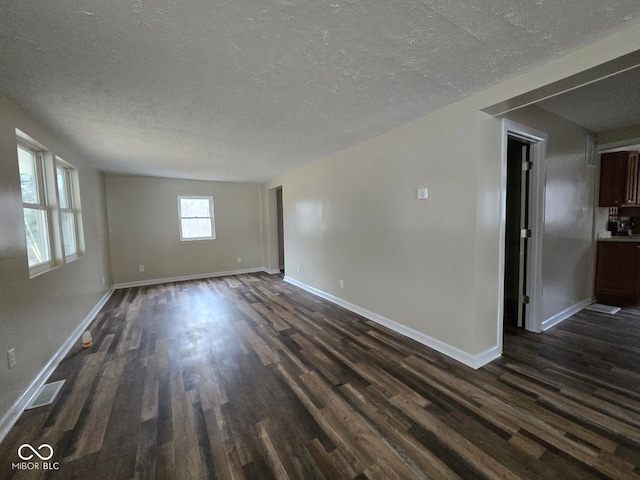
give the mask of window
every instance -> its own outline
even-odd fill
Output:
[[[84,242],[77,170],[72,166],[49,151],[22,132],[16,129],[18,162],[23,209],[27,254],[30,276],[33,277],[79,257],[84,249]]]
[[[58,192],[58,199],[64,256],[67,261],[77,257],[79,250],[79,219],[80,215],[78,195],[76,191],[77,181],[76,182],[77,173],[76,169],[59,158],[57,158],[56,167],[56,181]]]
[[[205,196],[178,196],[178,209],[180,224],[180,239],[183,241],[215,239],[215,228],[214,217],[213,198]]]
[[[42,153],[24,144],[18,144],[18,155],[20,179],[28,260],[29,267],[42,269],[52,262],[50,235],[50,214],[48,206],[45,184],[43,158]]]

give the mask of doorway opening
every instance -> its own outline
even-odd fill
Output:
[[[506,217],[505,232],[505,251],[503,324],[505,328],[523,328],[527,312],[525,307],[529,302],[527,291],[527,264],[530,229],[529,221],[530,173],[532,166],[530,158],[531,143],[509,134],[507,141]]]
[[[267,272],[274,275],[279,274],[284,274],[285,266],[284,216],[283,190],[282,186],[278,186],[267,191],[267,220],[266,239],[267,245],[266,252],[265,265]]]
[[[498,339],[502,346],[504,328],[519,327],[538,333],[542,331],[541,309],[542,301],[542,249],[544,218],[545,180],[546,162],[545,155],[547,134],[504,118],[503,122],[502,191],[501,250],[501,272]]]
[[[277,223],[278,230],[277,235],[278,257],[278,262],[280,273],[284,274],[285,272],[284,240],[284,223],[283,204],[282,189],[281,187],[276,190],[276,201]]]

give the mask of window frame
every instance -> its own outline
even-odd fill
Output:
[[[182,195],[177,196],[178,217],[180,241],[191,241],[214,240],[216,239],[216,237],[214,203],[212,196]],[[201,237],[185,237],[183,233],[183,220],[203,219],[208,217],[211,227],[211,236]],[[181,201],[184,199],[188,200],[191,199],[207,199],[209,202],[209,216],[203,217],[188,217],[182,215],[182,208]]]
[[[21,149],[33,155],[34,163],[34,174],[36,178],[35,184],[36,194],[36,203],[25,202],[21,192],[23,212],[23,217],[25,224],[25,238],[27,249],[27,262],[29,269],[30,277],[34,277],[55,267],[55,250],[53,230],[53,225],[48,187],[46,180],[46,172],[45,151],[19,138],[17,142],[16,153]],[[47,249],[47,259],[39,263],[31,264],[29,260],[29,247],[25,210],[32,210],[43,212],[46,225],[45,231],[46,237],[45,242]],[[18,164],[19,175],[21,175],[20,169]]]
[[[16,155],[20,192],[23,208],[24,231],[26,260],[30,279],[64,265],[84,255],[85,249],[78,171],[75,167],[56,155],[50,150],[16,127]],[[43,228],[46,238],[40,232],[37,239],[45,244],[48,251],[48,260],[32,264],[30,254],[33,250],[29,246],[36,243],[28,239],[36,239],[29,226],[32,221],[33,211],[44,212],[36,217],[36,221],[46,224]],[[21,159],[23,155],[21,149],[34,157],[33,170],[35,196],[27,189],[23,189],[23,172]],[[75,239],[75,251],[65,252],[65,231],[72,231]],[[63,169],[64,185],[64,192],[59,192],[58,175],[59,168]],[[25,202],[24,192],[29,200],[36,196],[36,203]],[[64,227],[73,222],[72,230]],[[72,215],[73,220],[69,220],[68,214]],[[64,197],[60,198],[61,193]]]
[[[56,155],[55,170],[55,179],[58,202],[58,207],[60,218],[60,235],[62,250],[64,257],[65,263],[73,261],[81,256],[82,235],[81,226],[81,212],[79,206],[79,197],[77,177],[77,169]],[[65,240],[65,234],[63,216],[65,214],[71,215],[73,220],[73,231],[75,251],[67,254]],[[59,170],[62,170],[65,186],[64,191],[65,195],[64,202],[65,206],[63,208],[63,203],[58,174]]]

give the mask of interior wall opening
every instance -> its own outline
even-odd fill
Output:
[[[503,318],[503,328],[523,328],[528,300],[527,291],[527,260],[529,231],[529,190],[530,182],[529,173],[531,169],[530,152],[530,143],[510,135],[507,141],[507,180],[506,203],[505,248],[504,293]]]
[[[276,189],[276,201],[277,223],[278,231],[277,235],[278,255],[278,262],[280,273],[285,274],[285,265],[284,242],[284,223],[283,204],[282,187]]]
[[[546,150],[547,134],[528,126],[503,118],[502,193],[501,249],[500,305],[498,319],[499,344],[502,345],[504,329],[512,325],[516,328],[520,326],[528,331],[540,333],[542,329],[542,248],[544,225]]]

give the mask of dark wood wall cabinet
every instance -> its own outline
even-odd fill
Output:
[[[633,151],[623,151],[621,152],[606,153],[601,155],[600,191],[599,198],[599,206],[604,207],[640,206],[640,168],[638,157],[638,152]]]
[[[599,241],[597,247],[596,279],[595,284],[595,295],[598,302],[616,306],[627,306],[640,305],[640,241]]]

